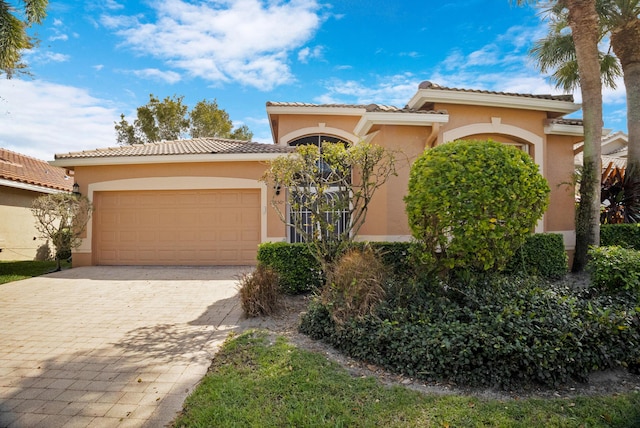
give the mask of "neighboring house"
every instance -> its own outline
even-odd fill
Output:
[[[628,143],[628,136],[619,130],[618,132],[611,132],[602,138],[602,168],[604,172],[610,166],[612,168],[618,168],[622,169],[626,168]],[[583,143],[581,142],[574,147],[575,159],[575,163],[578,168],[583,165]]]
[[[46,240],[39,238],[39,234],[35,228],[35,220],[30,209],[34,199],[45,194],[61,192],[71,192],[73,180],[65,174],[65,170],[51,165],[46,162],[1,148],[0,149],[0,260],[27,260],[42,259],[47,256],[49,250]]]
[[[567,250],[571,252],[575,244],[573,187],[570,183],[574,172],[574,145],[583,139],[582,121],[562,119],[580,108],[570,96],[534,95],[445,88],[424,81],[404,108],[380,105],[322,105],[302,103],[267,102],[267,113],[275,144],[262,144],[209,138],[110,148],[56,155],[52,164],[72,170],[82,193],[93,201],[95,210],[84,241],[74,254],[74,265],[164,264],[173,265],[254,264],[258,243],[296,240],[295,236],[282,223],[270,203],[274,195],[284,203],[288,192],[270,188],[260,181],[269,160],[289,152],[293,145],[339,141],[355,144],[363,139],[401,153],[397,177],[392,177],[375,195],[358,240],[405,241],[411,239],[403,199],[407,189],[410,165],[424,150],[457,139],[491,139],[520,148],[532,156],[551,186],[550,208],[536,228],[536,232],[555,232],[564,235]]]

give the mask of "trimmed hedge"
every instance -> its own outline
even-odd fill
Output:
[[[288,294],[297,294],[310,291],[321,286],[324,279],[318,263],[309,252],[308,248],[305,244],[297,243],[292,244],[281,242],[276,243],[264,243],[259,246],[257,258],[258,262],[272,268],[279,274],[283,291]],[[369,245],[378,252],[384,264],[394,273],[407,275],[413,270],[409,255],[412,243],[404,242],[370,242]],[[366,243],[356,242],[353,247],[363,247]]]
[[[279,274],[283,291],[288,294],[294,294],[305,293],[321,286],[324,279],[318,263],[309,252],[305,244],[298,243],[292,244],[281,242],[275,243],[264,243],[259,246],[257,259],[259,263],[269,266]],[[506,272],[513,273],[521,273],[549,278],[560,278],[567,272],[567,258],[561,234],[535,234],[529,236],[522,247],[516,253],[507,266]],[[355,248],[368,245],[378,252],[384,264],[397,277],[406,279],[412,277],[416,266],[412,251],[413,244],[409,242],[355,242]]]
[[[323,277],[318,263],[310,253],[306,245],[298,243],[292,244],[281,242],[275,243],[264,243],[259,246],[257,256],[258,262],[271,268],[279,275],[281,289],[288,294],[297,294],[310,291],[322,285],[323,283]]]
[[[589,249],[589,261],[587,266],[593,285],[605,288],[609,291],[614,293],[623,290],[631,290],[640,296],[640,251],[616,246],[602,247]]]
[[[635,309],[635,299],[628,293],[613,297],[584,291],[578,292],[531,277],[494,277],[477,277],[466,283],[449,283],[447,288],[436,280],[426,280],[416,285],[394,284],[387,292],[388,298],[375,315],[357,319],[338,326],[332,320],[329,309],[316,299],[302,318],[300,331],[315,339],[323,340],[352,357],[382,366],[394,372],[426,380],[451,381],[466,385],[510,388],[533,384],[556,386],[572,379],[584,381],[591,372],[624,365],[637,370],[640,359],[640,309]]]
[[[562,278],[568,271],[568,258],[564,246],[563,236],[561,234],[547,233],[541,233],[528,236],[523,246],[517,250],[515,254],[508,263],[505,272],[512,273],[522,273],[530,275],[534,275],[552,279]]]
[[[604,224],[600,226],[600,246],[619,246],[636,250],[640,250],[640,223],[634,223],[632,224]]]

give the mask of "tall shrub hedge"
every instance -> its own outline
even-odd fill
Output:
[[[552,279],[562,278],[568,271],[568,258],[565,250],[563,236],[560,234],[546,233],[528,235],[523,246],[518,249],[507,265],[506,272],[511,273],[521,273],[527,275],[534,275]]]
[[[319,264],[309,251],[306,245],[297,243],[293,244],[279,242],[277,243],[264,243],[259,246],[257,257],[258,262],[271,268],[279,275],[281,289],[288,294],[297,294],[306,292],[318,287],[323,284],[323,276]]]
[[[619,246],[636,250],[640,250],[640,223],[634,223],[632,224],[603,224],[600,228],[600,246]]]

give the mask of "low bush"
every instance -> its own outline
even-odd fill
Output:
[[[272,268],[259,264],[253,272],[242,275],[239,281],[239,291],[241,303],[244,312],[247,317],[267,316],[275,313],[281,308],[281,300],[279,282],[279,276]]]
[[[257,257],[258,262],[273,269],[280,276],[280,286],[283,292],[290,294],[298,294],[307,292],[315,289],[322,285],[324,281],[322,273],[319,264],[309,251],[305,244],[292,244],[281,242],[276,243],[264,243],[259,246]]]
[[[600,246],[619,246],[636,250],[640,250],[640,223],[627,224],[602,224],[600,227]]]
[[[510,387],[533,383],[554,386],[572,379],[585,380],[590,372],[624,364],[632,365],[640,361],[640,312],[630,294],[621,294],[614,298],[591,290],[574,291],[563,285],[553,284],[531,277],[511,277],[491,275],[465,278],[464,283],[455,282],[443,284],[436,278],[423,279],[419,284],[391,283],[387,300],[376,314],[337,325],[331,317],[330,312],[320,301],[314,302],[302,319],[300,330],[311,337],[324,340],[353,357],[380,365],[392,371],[427,380],[445,380],[467,385]]]
[[[533,275],[551,279],[557,279],[563,277],[568,271],[568,258],[564,245],[563,236],[560,234],[548,233],[541,233],[528,236],[523,246],[518,249],[507,265],[505,272],[512,273],[521,273],[527,275]]]
[[[337,323],[341,324],[353,318],[361,318],[366,315],[371,315],[379,304],[383,301],[385,296],[384,281],[387,275],[387,269],[374,250],[369,245],[362,248],[354,248],[345,253],[334,265],[328,275],[328,283],[324,286],[321,296],[323,303],[330,309],[333,320]]]
[[[621,290],[631,290],[640,295],[640,251],[624,248],[616,246],[592,248],[589,251],[589,261],[587,266],[593,285],[605,288],[611,292],[618,292]]]

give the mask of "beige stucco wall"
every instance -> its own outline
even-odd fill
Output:
[[[546,112],[477,106],[465,106],[450,104],[437,104],[434,108],[448,110],[449,122],[438,125],[436,144],[443,144],[451,140],[445,137],[484,139],[489,138],[505,143],[522,145],[539,165],[551,188],[550,207],[535,231],[542,232],[557,232],[564,235],[566,248],[572,251],[575,239],[574,226],[574,195],[570,183],[573,172],[573,146],[576,137],[546,135],[544,129]],[[366,222],[360,230],[361,238],[373,240],[408,240],[410,235],[403,198],[407,191],[410,165],[424,150],[432,130],[432,126],[376,125],[369,132],[373,135],[372,142],[396,151],[398,155],[398,176],[391,178],[385,187],[378,190],[370,206]],[[279,144],[287,144],[285,135],[295,135],[295,129],[311,129],[321,123],[327,128],[340,128],[345,132],[352,132],[358,118],[299,115],[281,115],[272,117],[278,123],[274,130]]]
[[[8,187],[0,186],[0,260],[9,260],[16,261],[42,259],[46,254],[38,251],[40,247],[46,244],[46,240],[41,239],[35,227],[35,219],[32,214],[30,208],[33,200],[42,195],[41,193]]]

